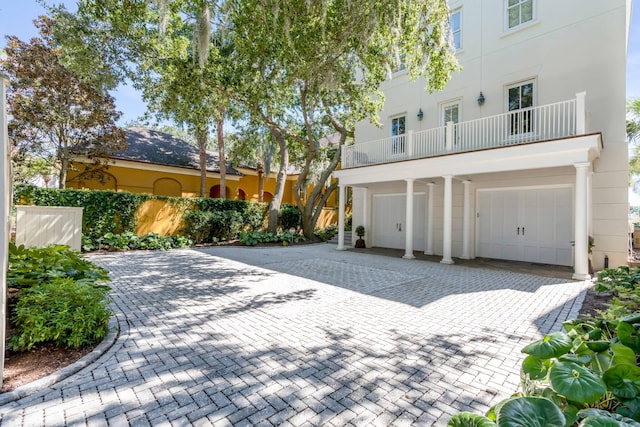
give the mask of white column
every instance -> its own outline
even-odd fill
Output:
[[[452,247],[452,180],[453,176],[447,175],[443,176],[444,182],[444,205],[443,228],[443,257],[440,262],[444,264],[453,264],[454,262],[451,257]]]
[[[425,250],[425,255],[433,255],[433,211],[434,189],[435,183],[429,182],[427,185],[427,199],[426,214],[427,212],[426,224],[425,231],[426,229]]]
[[[588,266],[588,213],[589,207],[587,206],[588,196],[588,176],[590,169],[590,163],[586,162],[582,163],[574,164],[576,171],[575,196],[575,215],[574,224],[575,228],[574,247],[575,252],[574,263],[574,271],[573,278],[579,280],[587,280],[591,278]]]
[[[462,250],[461,259],[470,259],[470,238],[471,218],[470,195],[470,185],[471,181],[467,180],[462,182],[463,186],[463,235]]]
[[[586,92],[581,92],[576,94],[576,134],[578,135],[587,134],[586,121]]]
[[[338,243],[337,250],[346,250],[344,243],[344,237],[345,215],[345,186],[339,183],[339,207],[338,230]]]
[[[362,194],[362,223],[365,228],[366,233],[369,233],[369,238],[371,238],[371,231],[369,228],[369,215],[368,211],[369,207],[368,196],[368,188],[361,188]]]
[[[9,141],[7,131],[7,119],[6,90],[9,83],[8,78],[4,75],[0,73],[0,188],[0,288],[0,385],[2,382],[3,376],[5,345],[6,293],[7,295],[6,276],[8,268],[8,250],[10,227],[11,182],[10,178]]]
[[[414,259],[413,251],[414,217],[413,213],[414,209],[414,179],[406,179],[406,218],[405,223],[405,253],[403,258],[408,259]]]

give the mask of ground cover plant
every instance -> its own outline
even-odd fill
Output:
[[[131,231],[119,234],[107,233],[101,237],[97,238],[93,238],[85,235],[82,236],[82,247],[83,251],[88,252],[96,250],[120,251],[135,250],[166,250],[174,248],[184,248],[191,247],[194,242],[190,238],[183,236],[162,236],[155,233],[149,233],[140,237]]]
[[[32,350],[35,346],[45,343],[52,343],[56,346],[76,348],[97,343],[108,334],[108,321],[112,313],[108,307],[109,301],[108,273],[103,269],[88,261],[81,258],[79,254],[65,246],[52,246],[45,248],[27,248],[11,243],[9,249],[9,268],[7,272],[7,285],[11,291],[9,320],[14,328],[13,335],[10,341],[10,348],[15,351]]]
[[[551,333],[523,348],[522,352],[526,354],[521,370],[522,382],[522,392],[494,406],[485,416],[464,412],[453,416],[447,424],[452,427],[526,426],[531,427],[556,426],[604,427],[613,426],[640,426],[640,368],[637,362],[640,357],[640,298],[637,293],[640,282],[640,269],[624,267],[602,270],[597,276],[595,291],[612,293],[612,302],[595,316],[588,316],[564,322],[564,331]]]

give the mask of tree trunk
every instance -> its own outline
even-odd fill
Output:
[[[226,167],[225,156],[224,137],[223,133],[224,115],[224,109],[220,109],[220,117],[217,121],[217,138],[219,158],[220,189],[220,198],[225,199],[227,198],[226,189]]]
[[[258,202],[262,203],[264,199],[264,168],[262,162],[258,162],[257,164],[258,184]]]
[[[68,171],[69,162],[67,158],[62,158],[60,162],[61,167],[60,168],[59,180],[58,187],[60,189],[64,189],[66,186],[66,179]]]
[[[200,197],[205,197],[206,193],[207,164],[206,159],[207,135],[207,128],[204,129],[196,130],[196,137],[198,145],[199,151],[200,178]]]
[[[280,151],[280,164],[276,182],[275,193],[269,207],[268,224],[268,231],[275,234],[277,232],[278,218],[281,203],[284,193],[285,184],[287,175],[286,171],[288,166],[288,150],[284,136],[282,132],[274,128],[269,128],[272,134],[278,143]]]

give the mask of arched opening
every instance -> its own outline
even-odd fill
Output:
[[[67,186],[75,188],[84,188],[96,190],[117,190],[117,181],[114,175],[111,174],[102,170],[97,171],[91,170],[87,170],[82,172],[73,178],[67,181]]]
[[[272,201],[273,197],[274,196],[270,193],[265,191],[263,194],[263,202],[265,203],[269,203]]]
[[[209,197],[212,198],[220,198],[220,185],[215,185],[210,188]],[[226,193],[226,198],[228,198],[231,193],[229,187],[225,187]]]
[[[237,192],[237,199],[240,200],[246,200],[246,194],[244,190],[240,189],[238,189]]]
[[[153,194],[156,195],[178,197],[182,197],[182,187],[181,183],[174,179],[170,178],[160,178],[154,182],[153,189]]]

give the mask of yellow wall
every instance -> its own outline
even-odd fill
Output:
[[[141,205],[136,212],[136,234],[142,236],[152,232],[162,235],[175,235],[180,234],[184,225],[182,220],[182,216],[188,208],[188,204],[183,204],[179,207],[172,203],[165,200],[148,200]]]
[[[74,170],[70,170],[66,184],[68,188],[109,189],[120,191],[128,191],[134,193],[144,193],[188,197],[199,197],[200,175],[187,175],[163,171],[135,169],[121,166],[109,165],[105,172],[108,179],[102,184],[97,177],[86,179],[78,179],[78,175],[84,170],[84,164],[74,164]],[[226,185],[230,191],[226,199],[236,199],[239,182],[227,178]],[[219,178],[207,178],[206,184],[207,198],[211,187],[219,184]]]

